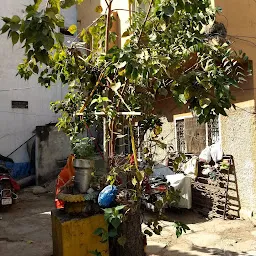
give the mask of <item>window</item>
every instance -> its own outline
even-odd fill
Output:
[[[28,109],[28,101],[14,101],[10,102],[12,103],[12,108],[27,109]]]
[[[220,140],[219,121],[219,117],[213,120],[206,124],[199,124],[195,118],[187,117],[189,118],[177,119],[175,122],[176,129],[176,133],[177,151],[184,153],[199,154],[205,147],[213,144]]]
[[[131,140],[130,130],[128,126],[125,126],[122,128],[122,132],[119,133],[123,134],[118,138],[117,137],[116,146],[116,153],[119,154],[127,155],[132,153],[132,149]],[[135,124],[133,128],[133,130],[135,141],[135,145],[137,149],[138,158],[139,160],[142,156],[141,145],[142,140],[143,142],[144,135],[141,130],[137,124]]]

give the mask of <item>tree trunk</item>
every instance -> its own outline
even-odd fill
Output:
[[[144,250],[144,245],[143,236],[141,228],[141,222],[140,207],[138,207],[138,209],[133,213],[127,215],[127,219],[124,221],[120,227],[120,233],[119,237],[123,235],[126,239],[126,243],[123,246],[119,244],[117,240],[118,238],[113,241],[110,242],[110,256],[143,256],[145,255]]]

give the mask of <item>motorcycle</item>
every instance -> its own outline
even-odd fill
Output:
[[[144,191],[142,201],[142,205],[143,205],[149,210],[155,211],[155,203],[158,201],[163,201],[163,197],[166,192],[168,189],[168,184],[166,180],[166,179],[158,177],[154,178],[148,177],[144,179],[143,183],[144,187]]]
[[[4,166],[2,166],[4,165],[0,166],[0,206],[3,207],[8,207],[12,205],[18,198],[17,194],[15,192],[19,190],[20,188],[19,184],[14,180],[12,178],[10,174],[8,169]]]

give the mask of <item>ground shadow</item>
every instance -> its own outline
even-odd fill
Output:
[[[155,246],[147,246],[147,252],[148,250],[147,256],[152,256],[150,255],[159,256],[189,256],[208,255],[227,256],[241,256],[245,255],[249,256],[250,255],[245,252],[240,253],[228,250],[221,249],[208,247],[204,247],[200,246],[192,245],[191,250],[192,251],[186,252],[179,250],[174,250],[166,248],[162,248],[154,245]],[[158,251],[157,254],[151,254],[150,251]]]
[[[162,219],[164,221],[172,222],[175,221],[179,221],[183,223],[188,225],[191,224],[202,223],[208,221],[206,218],[196,212],[192,211],[194,210],[175,208],[167,208],[163,214]],[[146,223],[147,221],[148,220],[158,216],[157,215],[150,211],[146,211],[143,215],[143,222]]]

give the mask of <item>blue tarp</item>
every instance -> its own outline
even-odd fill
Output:
[[[14,163],[6,162],[6,167],[11,170],[11,175],[14,179],[18,180],[26,177],[31,175],[35,173],[35,169],[34,171],[32,167],[31,169],[31,164],[29,162],[21,163]]]

